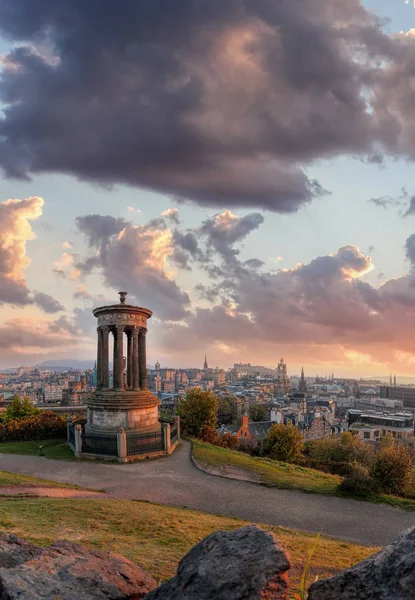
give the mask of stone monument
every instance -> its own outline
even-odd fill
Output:
[[[126,303],[127,292],[119,292],[120,303],[96,308],[92,312],[98,320],[97,380],[96,390],[87,401],[87,422],[85,426],[85,434],[114,434],[122,428],[127,432],[142,433],[159,432],[161,427],[158,418],[159,401],[147,388],[146,348],[147,321],[152,315],[152,310],[131,305]],[[114,338],[113,353],[113,383],[110,387],[109,358],[109,340],[111,334]]]

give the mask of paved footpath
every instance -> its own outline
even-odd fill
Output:
[[[130,500],[142,500],[191,508],[214,514],[236,517],[250,521],[298,529],[310,532],[321,532],[326,535],[368,545],[385,545],[393,541],[400,532],[415,524],[415,513],[387,506],[339,498],[271,488],[252,483],[227,479],[209,475],[199,470],[190,460],[190,443],[184,442],[169,458],[124,465],[99,462],[71,462],[51,460],[44,457],[0,454],[0,470],[4,470],[86,487],[106,490],[110,498]]]

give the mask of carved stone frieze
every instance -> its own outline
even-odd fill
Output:
[[[144,315],[137,313],[125,313],[116,312],[112,313],[106,313],[98,317],[98,326],[118,326],[122,325],[127,326],[146,326],[147,319]]]

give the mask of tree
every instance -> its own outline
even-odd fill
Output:
[[[267,419],[268,415],[268,409],[266,405],[265,405],[261,403],[257,402],[252,404],[251,404],[249,408],[249,416],[251,421],[257,422],[264,421]]]
[[[220,440],[219,435],[216,429],[212,427],[204,425],[201,429],[200,431],[199,438],[206,443],[218,446],[220,445]]]
[[[222,437],[220,441],[220,445],[223,447],[228,448],[232,450],[237,450],[239,447],[239,441],[237,437],[228,432],[226,432]]]
[[[291,424],[287,425],[282,424],[278,424],[272,426],[263,442],[263,446],[264,454],[274,460],[278,460],[293,463],[300,462],[303,457],[303,449],[304,447],[302,437],[298,429]]]
[[[376,454],[371,471],[371,475],[379,484],[383,492],[395,495],[404,495],[412,483],[413,471],[412,463],[410,454],[406,448],[395,444],[380,449]]]
[[[217,424],[217,420],[218,402],[216,397],[210,390],[204,391],[199,388],[195,388],[187,392],[185,398],[180,401],[178,411],[181,418],[181,423],[183,432],[188,435],[194,437],[200,437],[201,431],[204,426],[209,427],[216,428]]]
[[[350,432],[346,432],[341,435],[327,439],[315,440],[307,443],[306,450],[308,466],[331,473],[345,476],[352,473],[356,463],[370,469],[374,458],[374,451],[372,446],[355,436]]]
[[[6,421],[13,420],[19,420],[23,419],[39,414],[41,411],[35,407],[33,403],[26,397],[21,401],[20,396],[16,396],[9,405],[6,410]]]

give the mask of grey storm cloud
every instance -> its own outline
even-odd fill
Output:
[[[44,312],[52,314],[65,310],[65,307],[50,295],[40,292],[36,292],[33,296],[33,302],[43,310]]]
[[[415,154],[414,125],[405,131],[406,118],[415,123],[408,79],[415,50],[415,38],[397,39],[384,34],[378,19],[363,9],[360,0],[208,0],[154,0],[150,2],[99,0],[0,0],[0,34],[14,43],[4,60],[0,91],[4,114],[0,122],[0,162],[7,176],[25,178],[37,172],[60,172],[105,185],[120,183],[146,188],[205,206],[247,206],[282,212],[294,212],[317,196],[327,193],[322,184],[307,177],[306,169],[314,160],[344,154],[381,158],[382,152]]]
[[[77,227],[85,236],[90,247],[95,249],[96,254],[82,259],[75,266],[85,275],[96,269],[100,270],[107,285],[115,289],[127,289],[139,305],[147,305],[154,309],[157,317],[167,320],[179,320],[185,317],[190,304],[190,299],[165,272],[165,262],[175,251],[174,235],[167,227],[163,218],[154,219],[144,226],[136,226],[129,222],[109,216],[89,215],[76,218]]]
[[[121,218],[116,218],[109,215],[104,216],[102,215],[95,214],[93,215],[89,215],[77,217],[76,222],[77,227],[85,236],[90,247],[99,247],[102,243],[106,243],[111,237],[120,233],[128,224],[128,222]]]
[[[206,237],[208,249],[213,249],[221,255],[224,259],[229,261],[235,256],[239,254],[239,250],[234,248],[235,244],[244,240],[249,234],[260,226],[264,221],[264,217],[259,213],[252,213],[242,217],[233,214],[228,210],[204,221],[200,229],[200,234]]]

